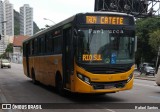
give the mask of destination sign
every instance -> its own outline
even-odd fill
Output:
[[[128,18],[115,16],[86,16],[86,24],[101,24],[116,25],[124,25],[129,24]]]
[[[101,54],[83,54],[83,56],[82,60],[85,61],[102,61],[102,57]]]

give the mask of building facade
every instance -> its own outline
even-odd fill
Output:
[[[13,53],[10,53],[10,56],[9,56],[12,62],[17,63],[22,63],[22,53],[23,55],[22,50],[22,44],[24,40],[29,38],[29,36],[19,35],[15,35],[13,41]]]
[[[14,36],[14,15],[13,4],[10,3],[9,0],[4,0],[4,6],[3,4],[4,8],[4,21],[7,21],[5,25],[4,23],[4,26],[5,32],[3,33],[7,33],[4,35],[10,36]]]
[[[4,51],[3,44],[4,37],[2,36],[3,34],[3,2],[0,0],[0,32],[1,36],[0,45],[0,55],[3,54]]]
[[[32,36],[33,34],[33,8],[31,8],[28,4],[24,4],[24,6],[22,7],[20,7],[20,35],[25,35]]]
[[[9,43],[9,38],[14,36],[14,14],[13,5],[8,1],[10,0],[4,0],[4,2],[1,1],[3,0],[0,0],[0,31],[1,35],[0,46],[0,55],[4,53],[6,48]]]
[[[0,34],[2,34],[2,31],[3,27],[2,29],[3,24],[2,26],[3,18],[3,2],[0,0]]]

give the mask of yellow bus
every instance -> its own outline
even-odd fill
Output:
[[[76,93],[109,93],[132,89],[133,83],[134,78],[133,74],[134,68],[135,46],[136,41],[135,32],[135,25],[133,16],[127,14],[112,12],[95,12],[93,13],[81,13],[77,14],[38,33],[23,42],[23,66],[25,75],[33,80],[34,83],[38,82],[55,87],[59,93],[63,94],[65,90]]]

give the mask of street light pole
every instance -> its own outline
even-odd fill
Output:
[[[45,18],[42,19],[47,20],[48,20],[52,22],[53,24],[57,24],[55,22],[49,19]]]

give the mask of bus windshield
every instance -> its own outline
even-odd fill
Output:
[[[78,39],[78,43],[77,58],[78,62],[83,63],[92,63],[111,64],[124,64],[133,63],[134,61],[134,52],[135,38],[135,34],[134,30],[115,30],[111,29],[107,30],[101,29],[80,29],[78,30],[79,34]]]

